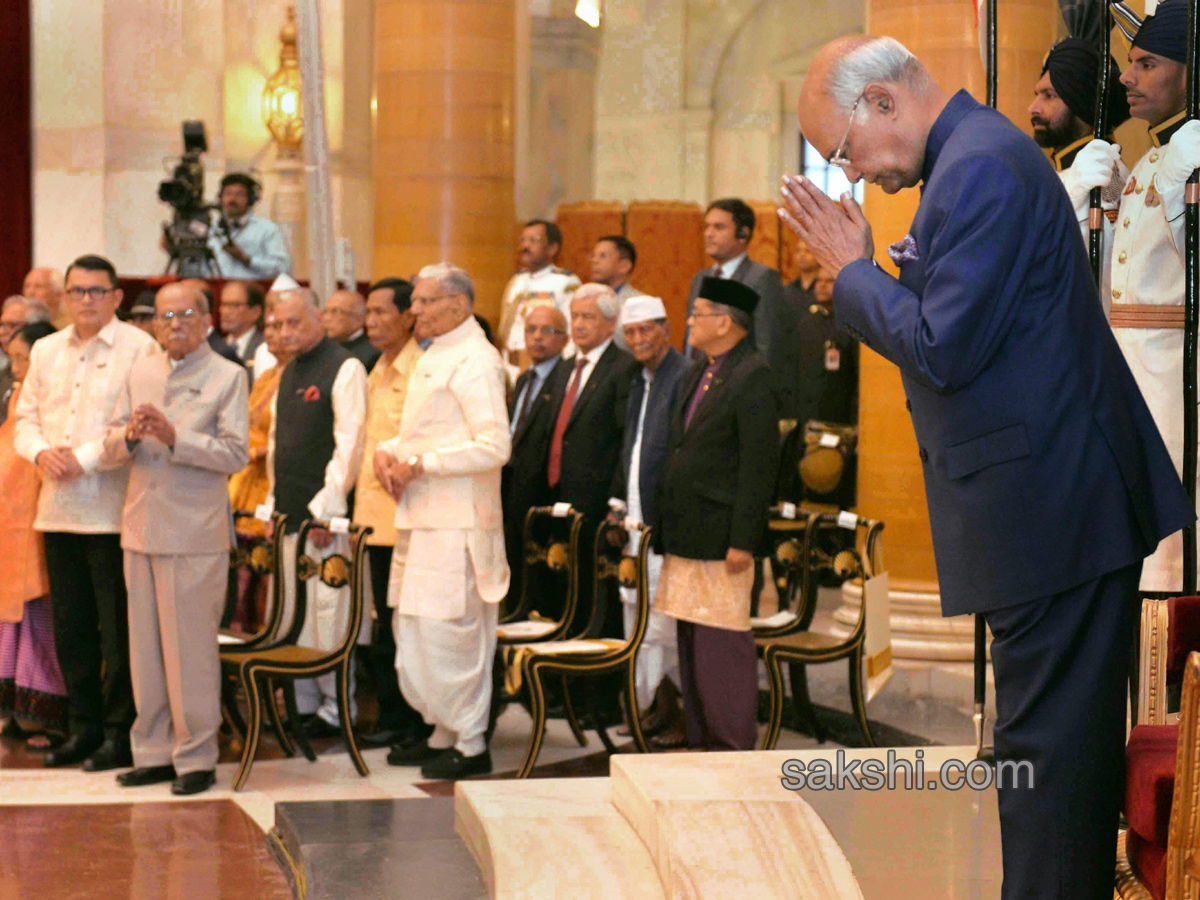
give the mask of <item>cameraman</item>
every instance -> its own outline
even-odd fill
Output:
[[[258,201],[261,189],[257,181],[245,173],[231,173],[222,178],[220,194],[220,217],[216,226],[209,231],[208,244],[216,260],[221,277],[231,279],[269,279],[290,271],[291,261],[286,242],[279,226],[270,220],[253,215],[248,210]]]

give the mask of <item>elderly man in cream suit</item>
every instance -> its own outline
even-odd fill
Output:
[[[183,283],[164,286],[156,297],[156,331],[163,348],[135,362],[116,417],[105,436],[102,466],[131,465],[120,535],[128,590],[131,667],[137,716],[130,735],[135,768],[118,776],[118,783],[128,788],[173,780],[172,793],[182,795],[201,792],[212,786],[218,754],[220,670],[217,635],[225,598],[232,533],[227,478],[247,465],[249,454],[247,383],[243,368],[215,354],[205,338],[212,322],[206,297],[193,286]]]
[[[503,363],[472,316],[474,289],[467,272],[443,263],[421,269],[410,303],[416,318],[415,337],[432,341],[412,372],[398,436],[379,444],[372,460],[381,483],[397,500],[397,543],[389,585],[389,605],[396,607],[397,666],[403,695],[435,730],[427,740],[393,747],[387,760],[394,765],[420,765],[423,778],[453,779],[492,771],[486,740],[499,603],[507,593],[509,573],[504,546],[500,485],[502,468],[511,455]]]

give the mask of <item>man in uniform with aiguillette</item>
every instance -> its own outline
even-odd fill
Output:
[[[1149,122],[1152,146],[1133,168],[1121,200],[1110,268],[1111,322],[1118,343],[1167,446],[1177,472],[1182,472],[1183,440],[1183,345],[1185,268],[1183,258],[1185,181],[1200,163],[1200,122],[1185,122],[1187,26],[1188,6],[1184,0],[1166,0],[1145,20],[1136,35],[1121,80],[1127,88],[1131,115]],[[1144,564],[1140,588],[1149,591],[1179,591],[1182,587],[1182,534],[1177,532],[1163,540]]]
[[[525,367],[529,362],[524,353],[524,338],[525,320],[530,310],[538,306],[554,305],[570,320],[570,295],[582,283],[577,276],[555,264],[562,242],[562,232],[555,223],[535,218],[524,226],[520,242],[520,256],[521,270],[510,279],[502,298],[498,336],[507,362]]]

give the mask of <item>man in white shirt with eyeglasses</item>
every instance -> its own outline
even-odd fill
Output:
[[[100,256],[81,256],[66,271],[65,295],[72,325],[36,343],[16,411],[15,448],[21,456],[37,465],[43,476],[34,528],[44,533],[52,602],[56,648],[68,695],[71,738],[44,758],[47,768],[80,764],[89,772],[131,766],[130,730],[135,714],[130,677],[126,591],[120,542],[121,518],[128,478],[128,470],[99,471],[105,431],[125,390],[130,369],[139,358],[158,349],[155,340],[141,330],[114,318],[123,296],[112,264]]]

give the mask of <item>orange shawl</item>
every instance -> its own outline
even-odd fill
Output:
[[[41,533],[33,529],[41,480],[40,472],[35,466],[19,456],[14,449],[15,411],[21,386],[15,385],[9,402],[8,417],[0,427],[0,499],[0,559],[4,560],[5,575],[0,578],[0,621],[20,622],[25,602],[44,596],[49,593],[48,576]]]

